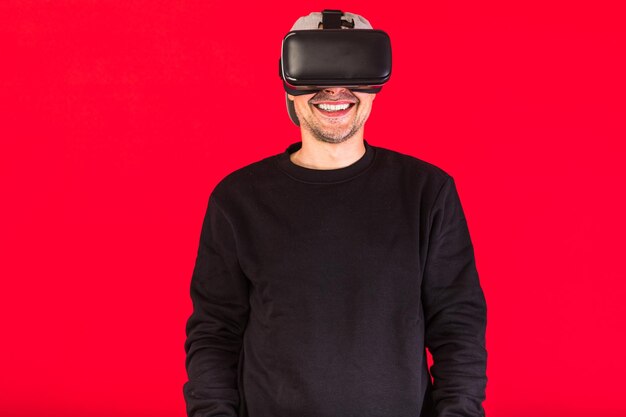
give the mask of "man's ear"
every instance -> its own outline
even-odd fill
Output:
[[[287,94],[287,96],[290,101],[294,101],[295,97],[293,95],[289,94]]]

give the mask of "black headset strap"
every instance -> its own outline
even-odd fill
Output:
[[[340,10],[336,10],[326,9],[322,11],[322,19],[323,29],[341,29],[342,22],[341,21],[341,17],[343,16],[343,12]]]

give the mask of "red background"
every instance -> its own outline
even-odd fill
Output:
[[[405,152],[440,166],[455,178],[467,217],[488,307],[487,347],[489,354],[486,411],[489,416],[625,416],[624,398],[626,290],[624,268],[624,141],[626,137],[625,14],[618,1],[445,1],[408,3],[388,1],[289,2],[121,1],[1,1],[0,6],[0,183],[2,199],[0,222],[0,317],[2,336],[0,363],[0,414],[4,416],[184,416],[184,324],[191,311],[188,288],[208,195],[217,181],[236,168],[280,152],[299,139],[299,130],[288,120],[277,65],[281,40],[298,16],[332,7],[361,14],[391,35],[394,57],[393,76],[376,100],[364,137],[372,144]]]

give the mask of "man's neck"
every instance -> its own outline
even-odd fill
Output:
[[[290,159],[295,164],[306,168],[324,170],[343,168],[352,164],[361,158],[365,153],[365,147],[362,133],[361,135],[356,134],[349,139],[340,143],[333,143],[323,142],[312,137],[302,135],[302,148],[291,154]]]

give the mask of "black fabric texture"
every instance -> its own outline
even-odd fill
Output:
[[[188,378],[183,390],[189,417],[483,417],[486,382],[486,301],[479,281],[469,232],[454,179],[440,168],[416,158],[366,143],[366,152],[358,161],[344,168],[320,171],[292,164],[288,155],[301,147],[300,141],[289,146],[287,150],[239,169],[223,178],[211,193],[201,232],[197,257],[191,281],[192,314],[187,321],[185,349]],[[434,363],[429,371],[425,348],[431,351]]]

